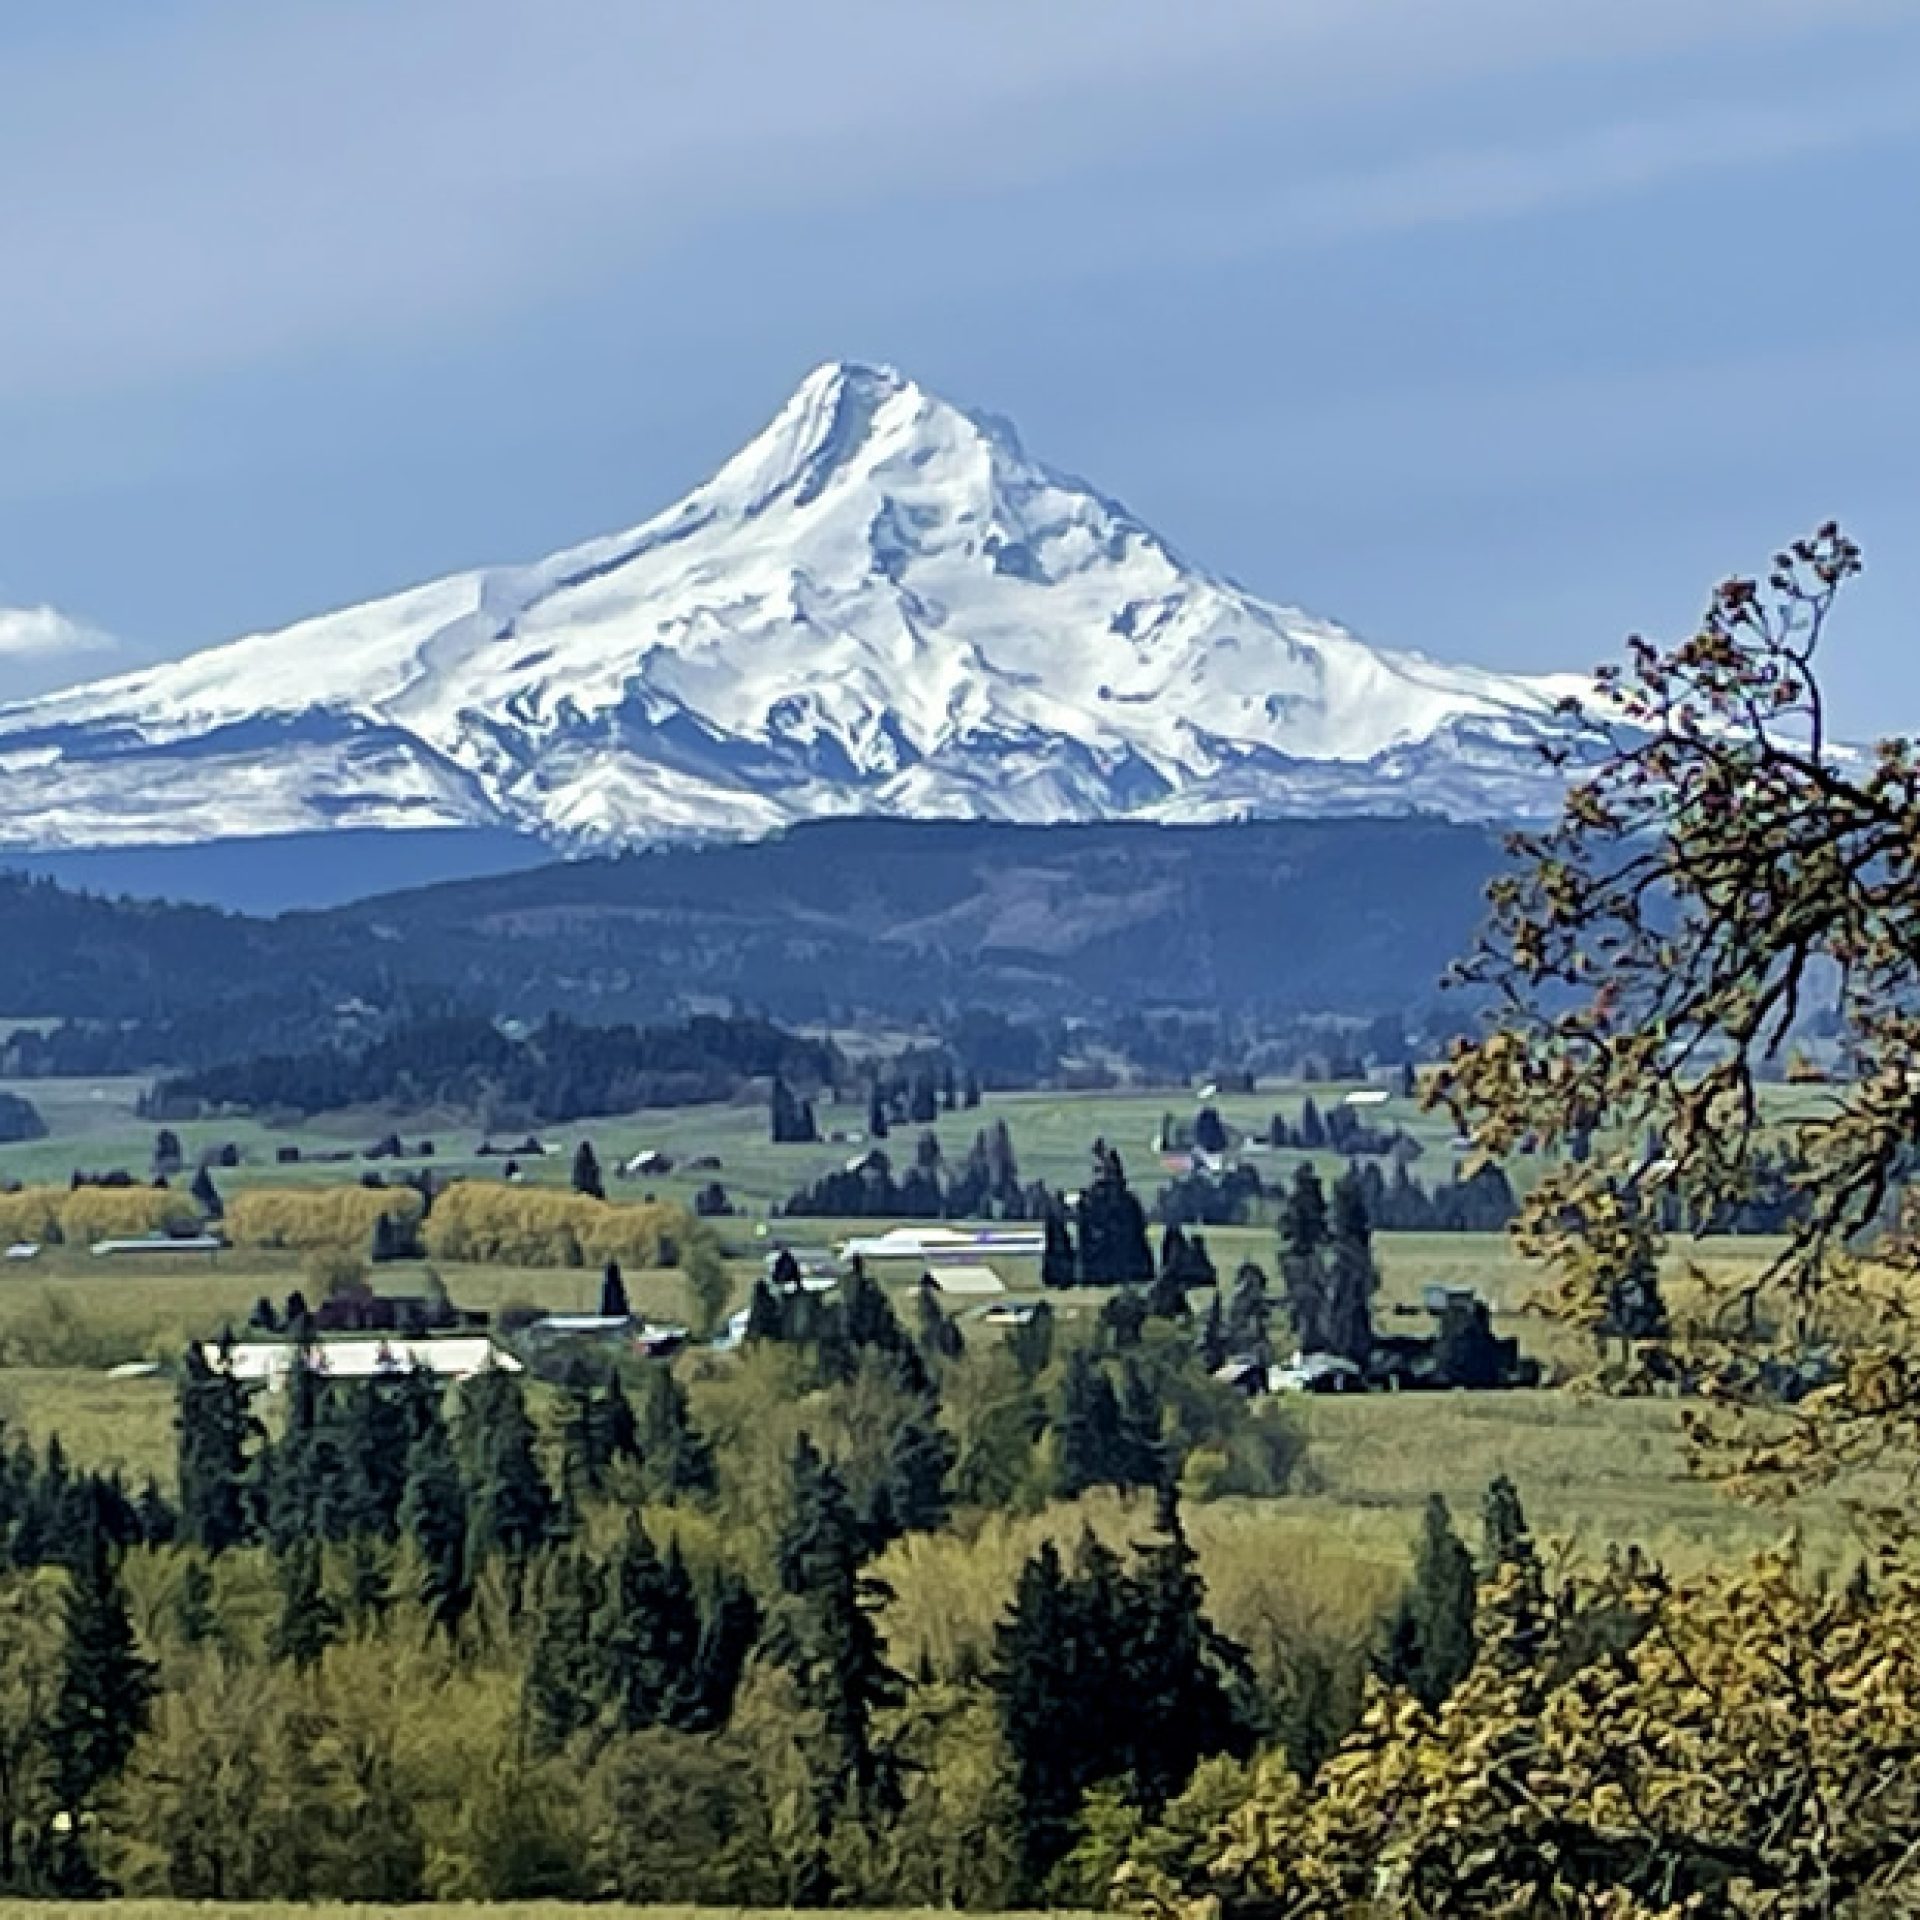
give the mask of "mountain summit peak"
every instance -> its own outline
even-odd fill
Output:
[[[685,499],[637,528],[526,565],[465,574],[136,674],[0,710],[0,846],[92,846],[209,840],[328,827],[508,826],[574,847],[767,832],[803,818],[852,813],[1039,821],[1137,817],[1186,822],[1291,814],[1439,812],[1472,819],[1523,817],[1555,804],[1558,787],[1535,751],[1570,683],[1496,675],[1373,648],[1332,623],[1257,598],[1185,562],[1129,514],[1089,486],[1031,460],[1006,424],[940,399],[890,367],[836,360],[809,372],[768,426]]]
[[[835,476],[894,457],[922,468],[942,453],[979,448],[994,440],[1018,456],[1018,443],[991,423],[937,396],[892,367],[855,361],[830,361],[815,368],[801,382],[769,425],[723,467],[707,491],[745,497],[746,511],[759,512],[770,499],[784,494],[811,501],[826,491]]]

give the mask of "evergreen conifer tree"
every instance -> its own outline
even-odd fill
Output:
[[[782,1340],[785,1332],[785,1315],[781,1298],[765,1278],[755,1279],[750,1296],[744,1337],[747,1343]]]
[[[650,1498],[667,1500],[709,1494],[716,1484],[712,1449],[693,1422],[685,1389],[670,1370],[662,1366],[647,1373],[638,1415],[636,1440],[643,1478]]]
[[[1096,1325],[1098,1338],[1103,1347],[1119,1352],[1137,1347],[1140,1343],[1149,1314],[1148,1298],[1134,1287],[1123,1287],[1110,1296],[1102,1306]]]
[[[1361,1179],[1351,1168],[1334,1187],[1326,1281],[1325,1350],[1365,1367],[1373,1348],[1372,1299],[1380,1281],[1371,1246],[1371,1231]]]
[[[1427,1500],[1410,1589],[1403,1599],[1390,1628],[1384,1675],[1393,1684],[1405,1686],[1430,1708],[1436,1708],[1472,1667],[1475,1651],[1476,1579],[1471,1555],[1454,1531],[1445,1500],[1435,1493]]]
[[[591,1141],[583,1138],[576,1149],[572,1165],[571,1183],[575,1193],[603,1201],[606,1196],[603,1176]]]
[[[1483,1499],[1483,1561],[1489,1570],[1508,1565],[1521,1565],[1536,1562],[1538,1555],[1517,1488],[1504,1472],[1490,1482]]]
[[[1052,1363],[1055,1321],[1051,1304],[1042,1301],[1036,1304],[1029,1316],[1009,1329],[1006,1338],[1006,1346],[1023,1381],[1031,1385]]]
[[[630,1515],[625,1534],[609,1568],[604,1604],[595,1624],[595,1650],[613,1723],[627,1734],[656,1725],[684,1727],[697,1717],[700,1617],[692,1584],[676,1547],[661,1557],[638,1517]]]
[[[1183,1788],[1202,1759],[1218,1753],[1246,1754],[1251,1748],[1255,1725],[1251,1671],[1244,1651],[1213,1628],[1206,1615],[1197,1558],[1185,1535],[1171,1490],[1162,1488],[1158,1539],[1143,1551],[1128,1603],[1133,1625],[1127,1657],[1130,1718],[1136,1730],[1129,1771],[1136,1792],[1149,1811],[1156,1811]]]
[[[722,1573],[714,1582],[702,1616],[700,1640],[695,1667],[695,1685],[682,1717],[687,1731],[705,1732],[726,1726],[745,1666],[760,1633],[761,1613],[750,1587],[739,1575]]]
[[[1156,1273],[1143,1208],[1128,1186],[1120,1156],[1102,1141],[1094,1146],[1094,1174],[1079,1201],[1079,1236],[1081,1277],[1088,1284],[1123,1286],[1149,1283]]]
[[[965,1339],[958,1321],[948,1314],[941,1305],[939,1292],[930,1275],[925,1275],[916,1291],[917,1344],[924,1361],[933,1368],[960,1358],[965,1351]]]
[[[523,1680],[523,1697],[535,1744],[552,1752],[595,1723],[605,1695],[599,1637],[605,1602],[605,1582],[587,1550],[571,1545],[545,1557],[536,1584],[532,1638]]]
[[[769,1650],[791,1672],[802,1704],[821,1717],[827,1752],[821,1780],[823,1806],[874,1809],[891,1799],[891,1769],[875,1735],[876,1716],[901,1698],[901,1682],[886,1662],[875,1615],[886,1591],[863,1572],[863,1546],[844,1480],[804,1433],[797,1440],[792,1462],[788,1516],[776,1542],[775,1565],[781,1597],[770,1628]]]
[[[1231,1353],[1248,1355],[1264,1365],[1272,1362],[1271,1323],[1272,1309],[1267,1277],[1256,1263],[1247,1260],[1237,1271],[1228,1303],[1226,1326],[1226,1339]]]
[[[1332,1335],[1327,1297],[1326,1253],[1329,1234],[1325,1194],[1312,1163],[1302,1161],[1297,1167],[1283,1206],[1280,1227],[1280,1272],[1289,1315],[1298,1345],[1304,1352],[1327,1352]]]
[[[1001,1727],[1014,1761],[1016,1788],[1014,1804],[1023,1888],[1029,1899],[1038,1893],[1047,1869],[1064,1853],[1070,1840],[1073,1818],[1086,1785],[1073,1736],[1085,1705],[1085,1675],[1081,1668],[1076,1601],[1055,1546],[1046,1542],[1022,1569],[1009,1613],[997,1630],[993,1682]]]
[[[1170,1223],[1164,1231],[1158,1270],[1147,1297],[1148,1312],[1151,1317],[1172,1320],[1184,1320],[1190,1317],[1191,1309],[1187,1291],[1191,1259],[1186,1236],[1179,1223]]]
[[[274,1657],[304,1670],[315,1665],[337,1636],[340,1623],[339,1610],[325,1588],[322,1552],[318,1540],[307,1538],[293,1541],[277,1553],[274,1564],[281,1600],[280,1611],[270,1640]]]
[[[1040,1279],[1047,1288],[1062,1288],[1074,1286],[1079,1278],[1079,1259],[1071,1229],[1064,1211],[1056,1204],[1049,1204],[1044,1221],[1044,1240]]]
[[[1210,1300],[1199,1338],[1198,1349],[1203,1365],[1211,1375],[1227,1364],[1231,1352],[1221,1294],[1217,1289]]]
[[[624,1319],[630,1318],[632,1313],[622,1271],[618,1261],[609,1260],[603,1270],[599,1307],[601,1317]]]
[[[596,1412],[599,1450],[607,1463],[636,1461],[642,1456],[638,1421],[619,1371],[610,1372],[601,1392]]]
[[[541,1469],[536,1435],[518,1377],[501,1369],[488,1369],[467,1380],[461,1390],[461,1442],[470,1492],[468,1551],[472,1565],[493,1552],[521,1562],[545,1541],[553,1520],[553,1497]]]
[[[1061,1496],[1070,1499],[1099,1484],[1125,1484],[1127,1476],[1120,1405],[1109,1377],[1084,1348],[1073,1348],[1068,1357],[1053,1422],[1056,1442],[1057,1489]]]
[[[214,1555],[244,1542],[249,1532],[248,1492],[252,1445],[259,1431],[249,1408],[246,1390],[226,1365],[211,1365],[198,1345],[189,1345],[184,1356],[176,1403],[177,1470],[182,1538]]]
[[[81,1814],[122,1771],[148,1721],[156,1686],[156,1669],[138,1648],[114,1550],[105,1533],[95,1528],[73,1566],[62,1602],[63,1638],[58,1676],[47,1722],[47,1745],[56,1800],[69,1819],[67,1829],[77,1848]]]
[[[1145,1371],[1130,1359],[1123,1363],[1121,1383],[1117,1396],[1120,1426],[1116,1466],[1119,1485],[1163,1488],[1171,1484],[1170,1463],[1159,1402]]]
[[[410,1448],[406,1486],[399,1514],[401,1528],[417,1549],[420,1561],[419,1601],[433,1624],[451,1635],[467,1610],[471,1594],[468,1572],[468,1499],[447,1429],[436,1407],[433,1418],[424,1425]]]
[[[385,1618],[392,1603],[391,1555],[380,1538],[361,1532],[353,1537],[349,1551],[349,1575],[346,1611],[348,1621],[355,1630],[363,1633],[375,1630]]]
[[[209,1168],[203,1164],[198,1168],[190,1189],[190,1195],[205,1221],[211,1223],[223,1220],[225,1211],[224,1202],[214,1182]]]
[[[890,1437],[885,1490],[892,1535],[936,1531],[946,1524],[952,1509],[950,1478],[958,1454],[955,1440],[939,1423],[932,1401],[897,1422]]]

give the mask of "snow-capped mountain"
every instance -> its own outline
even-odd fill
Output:
[[[890,370],[831,364],[808,377],[769,427],[685,500],[637,528],[528,565],[471,572],[153,668],[0,709],[0,846],[77,847],[191,842],[335,827],[506,826],[573,847],[765,832],[804,818],[851,813],[1042,820],[1138,816],[1185,822],[1284,814],[1434,811],[1465,819],[1515,818],[1551,803],[1555,782],[1534,751],[1573,680],[1506,677],[1370,647],[1336,625],[1259,599],[1187,562],[1117,503],[1029,458],[1005,423],[951,406]]]

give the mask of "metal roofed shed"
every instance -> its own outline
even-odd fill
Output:
[[[969,1228],[897,1226],[879,1235],[856,1236],[845,1242],[841,1252],[848,1259],[878,1260],[915,1259],[923,1261],[960,1260],[991,1254],[1038,1257],[1044,1250],[1044,1228],[1037,1225],[1004,1225]]]
[[[90,1253],[96,1257],[112,1257],[126,1255],[169,1255],[195,1253],[215,1255],[226,1250],[225,1240],[214,1236],[203,1234],[183,1237],[151,1236],[102,1239],[91,1244]]]
[[[381,1379],[420,1370],[445,1379],[462,1380],[491,1369],[517,1373],[525,1370],[521,1361],[486,1337],[460,1336],[442,1339],[344,1337],[314,1341],[303,1347],[291,1341],[236,1342],[224,1353],[216,1343],[202,1342],[199,1351],[208,1367],[230,1371],[234,1378],[280,1392],[301,1356],[317,1376],[332,1379]]]
[[[924,1276],[940,1293],[963,1296],[989,1296],[1005,1293],[1005,1283],[994,1270],[983,1265],[942,1262],[929,1265]]]

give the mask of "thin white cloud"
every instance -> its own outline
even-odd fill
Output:
[[[120,653],[120,644],[112,635],[47,605],[28,607],[0,607],[0,704],[58,688],[98,674]]]
[[[47,605],[28,608],[0,608],[0,660],[59,660],[67,657],[96,656],[113,650],[116,644],[110,635],[76,620]]]

